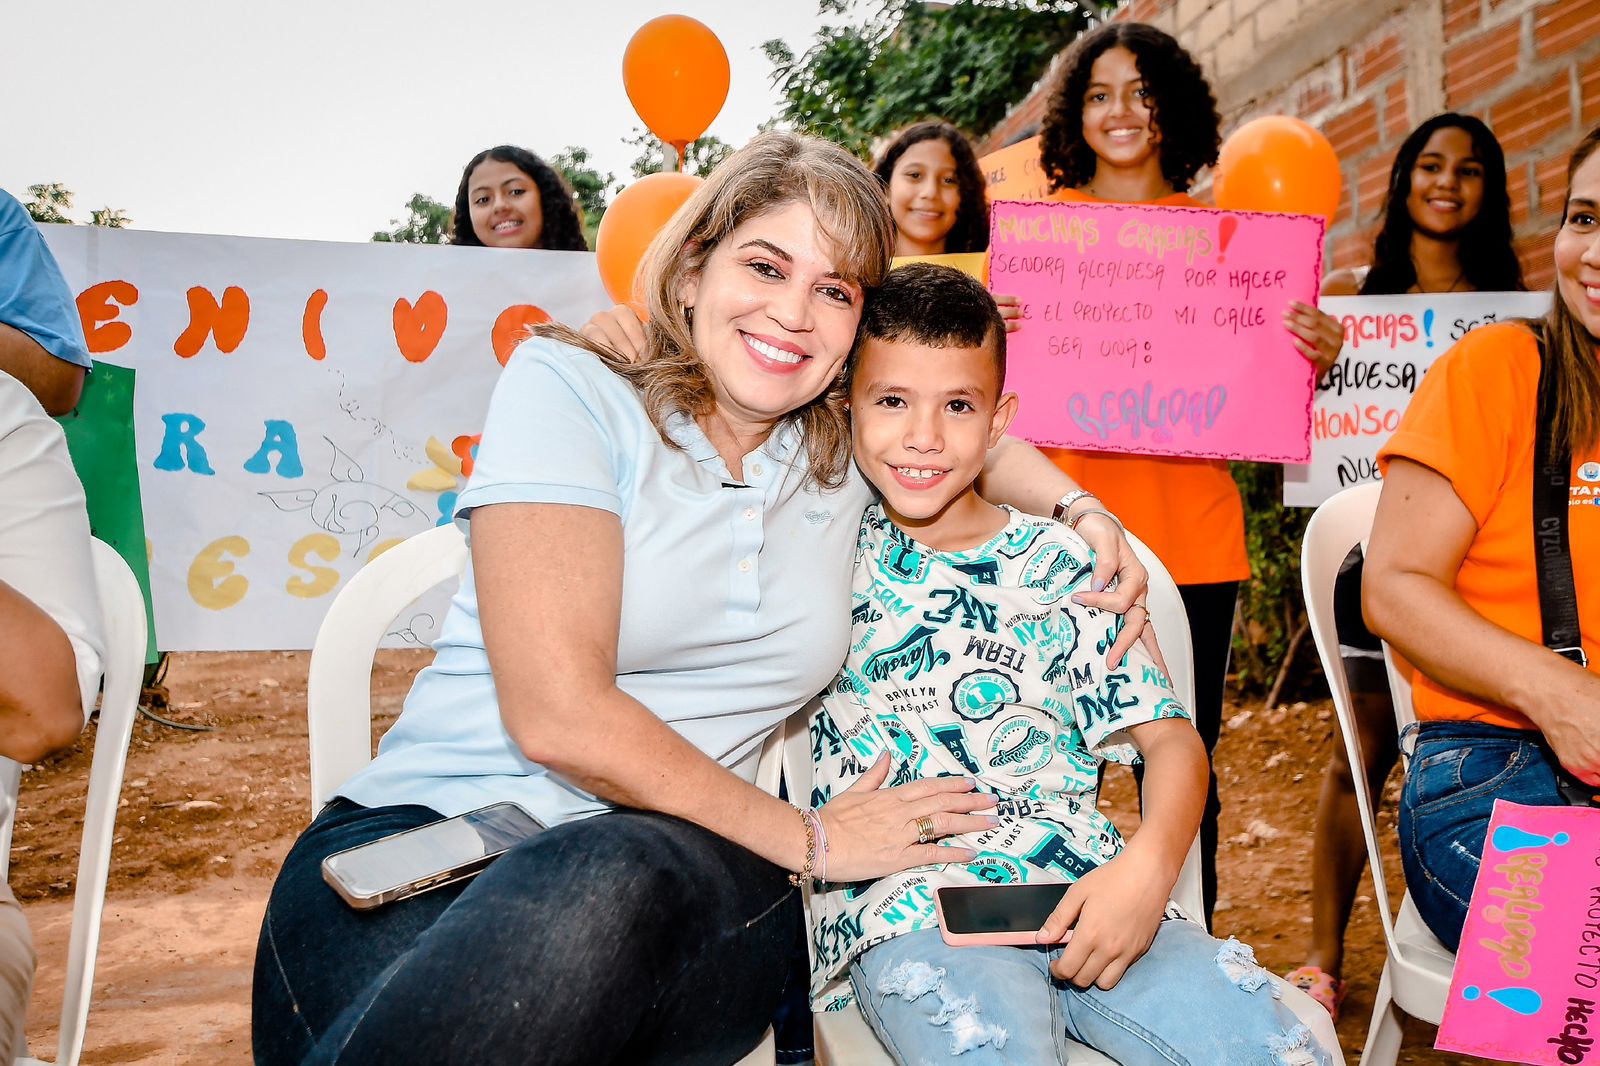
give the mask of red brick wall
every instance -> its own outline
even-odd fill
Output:
[[[1394,151],[1414,124],[1443,109],[1479,115],[1494,129],[1506,152],[1517,247],[1531,288],[1551,281],[1550,244],[1559,221],[1566,155],[1584,132],[1600,124],[1600,0],[1401,0],[1391,13],[1370,17],[1352,29],[1348,0],[1127,0],[1114,17],[1149,21],[1177,35],[1205,66],[1224,108],[1225,132],[1257,114],[1292,113],[1320,127],[1340,154],[1344,183],[1343,201],[1330,233],[1331,269],[1366,262]],[[1054,70],[979,146],[989,151],[1013,140],[1041,120]],[[1260,84],[1263,69],[1283,74],[1274,84]]]

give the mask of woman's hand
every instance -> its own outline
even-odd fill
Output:
[[[1294,337],[1295,346],[1304,357],[1313,364],[1319,377],[1337,362],[1344,340],[1343,326],[1338,320],[1317,308],[1295,300],[1283,313],[1283,324]]]
[[[975,781],[966,777],[943,777],[923,779],[886,789],[882,787],[890,770],[890,759],[885,753],[855,782],[820,809],[828,839],[827,876],[830,883],[874,879],[917,866],[970,861],[976,854],[969,848],[918,842],[923,834],[929,841],[956,834],[980,832],[1000,824],[996,817],[975,815],[971,812],[995,808],[994,796],[975,791]],[[918,818],[931,819],[930,832],[924,835],[918,824]]]
[[[1007,333],[1015,332],[1020,329],[1024,318],[1024,308],[1019,298],[1015,296],[995,294],[993,298],[998,308]]]
[[[1092,513],[1081,517],[1075,528],[1094,551],[1095,563],[1091,581],[1091,592],[1073,594],[1074,602],[1124,616],[1124,625],[1107,655],[1107,668],[1116,668],[1133,645],[1142,639],[1157,664],[1166,669],[1145,604],[1149,585],[1149,572],[1138,558],[1119,525],[1107,515]]]
[[[1563,767],[1588,784],[1600,787],[1600,677],[1550,653],[1548,663],[1549,683],[1541,686],[1548,694],[1540,699],[1541,709],[1529,715],[1540,728]]]
[[[580,329],[579,333],[586,338],[611,349],[630,362],[639,362],[646,353],[648,344],[643,321],[629,305],[616,305],[611,308],[594,314]]]

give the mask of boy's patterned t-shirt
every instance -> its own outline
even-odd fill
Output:
[[[907,932],[936,927],[933,891],[942,886],[1074,881],[1118,853],[1123,840],[1095,805],[1100,761],[1134,762],[1139,756],[1123,730],[1156,719],[1187,716],[1168,679],[1139,644],[1115,672],[1105,668],[1104,657],[1121,624],[1121,617],[1071,602],[1071,594],[1090,588],[1093,553],[1080,537],[1054,521],[1010,511],[1007,526],[979,548],[942,553],[920,544],[888,520],[876,504],[863,517],[854,568],[852,642],[846,664],[819,701],[810,725],[816,781],[812,804],[821,804],[848,786],[887,749],[893,761],[888,785],[936,776],[968,775],[996,797],[1000,827],[947,839],[978,853],[971,863],[916,868],[867,883],[827,886],[815,896],[813,999],[817,1009],[836,1009],[849,1001],[849,986],[839,979],[852,959],[868,947]]]

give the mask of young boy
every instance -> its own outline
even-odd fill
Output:
[[[887,752],[891,782],[966,774],[996,798],[993,828],[946,839],[977,854],[970,861],[913,869],[869,883],[830,886],[816,897],[814,1003],[832,1009],[847,1003],[846,975],[871,1023],[903,1063],[961,1056],[961,1064],[1064,1062],[1064,1033],[1125,1063],[1161,1062],[1297,1064],[1328,1062],[1243,944],[1218,942],[1167,902],[1200,820],[1208,780],[1205,750],[1165,675],[1139,645],[1115,671],[1103,661],[1122,619],[1072,602],[1091,575],[1092,552],[1065,526],[993,505],[979,495],[974,481],[1017,410],[1017,396],[1003,392],[1005,333],[995,303],[979,282],[948,268],[919,264],[895,270],[867,303],[850,383],[855,462],[883,496],[864,516],[855,563],[852,650],[811,723],[819,802],[844,789]],[[939,886],[1072,882],[1034,947],[948,947],[937,929],[933,893]],[[1130,762],[1142,756],[1146,765],[1143,826],[1129,844],[1095,807],[1101,760]],[[909,809],[911,833],[941,837],[937,822]]]

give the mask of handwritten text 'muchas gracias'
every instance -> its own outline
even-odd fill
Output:
[[[1101,244],[1100,220],[1053,212],[1030,217],[1004,216],[996,219],[996,233],[999,244],[1048,243],[1074,246],[1079,253]],[[1217,245],[1210,227],[1202,225],[1162,225],[1139,219],[1130,219],[1117,228],[1116,242],[1119,247],[1139,250],[1158,258],[1164,258],[1169,254],[1181,254],[1191,266],[1196,258],[1209,257]]]

